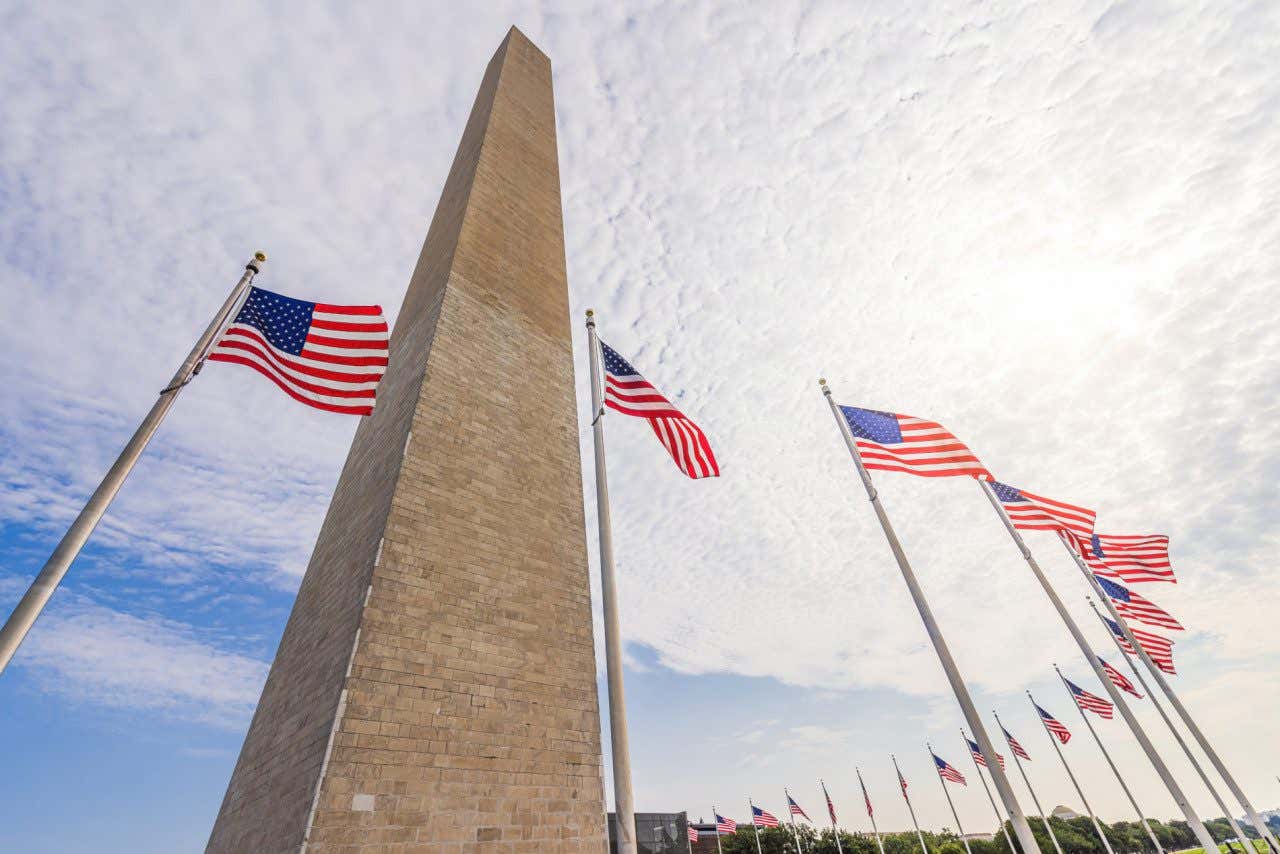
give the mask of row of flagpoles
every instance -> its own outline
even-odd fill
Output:
[[[1141,696],[1119,672],[1099,658],[1045,576],[1020,533],[1024,530],[1055,532],[1107,613],[1094,611],[1240,840],[1245,834],[1130,656],[1138,659],[1274,853],[1280,854],[1280,846],[1163,675],[1173,673],[1172,641],[1128,624],[1130,620],[1175,630],[1183,628],[1169,614],[1111,578],[1133,582],[1174,581],[1167,554],[1167,536],[1096,535],[1092,510],[1039,496],[999,483],[964,444],[934,421],[837,404],[824,379],[820,384],[899,568],[974,739],[974,758],[987,768],[1024,851],[1038,851],[1033,834],[871,478],[870,469],[933,477],[966,476],[975,479],[1111,700],[1095,697],[1062,677],[1082,712],[1116,708],[1207,851],[1215,844],[1120,692]],[[208,361],[230,362],[255,369],[295,400],[328,412],[370,415],[389,356],[389,329],[379,306],[336,306],[293,299],[251,286],[266,257],[257,252],[216,314],[0,631],[0,674],[4,670],[183,389]],[[588,310],[594,454],[610,724],[619,854],[637,854],[621,655],[622,650],[602,419],[607,409],[646,420],[681,471],[692,479],[719,476],[719,465],[704,432],[597,335],[594,314]],[[1085,722],[1114,772],[1115,768],[1086,715]],[[1121,778],[1134,810],[1141,811]],[[1037,707],[1049,730],[1048,714]]]
[[[1128,681],[1097,655],[1035,559],[1021,531],[1055,532],[1108,614],[1097,613],[1123,656],[1137,656],[1259,832],[1277,854],[1280,846],[1161,672],[1173,672],[1172,643],[1156,634],[1130,628],[1128,619],[1177,630],[1183,627],[1166,612],[1111,578],[1130,582],[1175,581],[1167,556],[1167,536],[1097,535],[1093,510],[1039,496],[999,483],[966,445],[935,421],[838,404],[825,380],[818,381],[896,562],[976,744],[975,758],[981,756],[1024,852],[1040,850],[990,738],[871,478],[870,469],[931,477],[969,477],[975,480],[1111,701],[1087,693],[1059,674],[1084,714],[1087,697],[1118,711],[1206,852],[1217,846],[1120,691]],[[603,418],[607,409],[646,420],[682,472],[694,479],[719,475],[719,466],[705,434],[631,365],[598,337],[594,312],[587,313],[607,677],[619,854],[635,854],[634,810],[621,662],[621,637],[606,472]],[[1162,706],[1155,706],[1226,816],[1239,840],[1246,837]],[[1087,717],[1085,721],[1113,771],[1115,767]],[[1117,770],[1115,774],[1141,818],[1136,802]],[[1149,693],[1140,671],[1129,661],[1136,677]]]

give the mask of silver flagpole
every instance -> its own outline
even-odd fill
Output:
[[[1126,622],[1115,609],[1110,599],[1078,553],[1073,549],[1064,536],[1059,535],[1063,545],[1071,555],[1092,589],[1107,609],[1113,619],[1121,628],[1130,643],[1185,725],[1199,744],[1236,799],[1245,810],[1250,822],[1261,836],[1271,847],[1273,852],[1280,854],[1280,842],[1261,818],[1165,678],[1163,674],[1131,632]]]
[[[717,854],[723,854],[720,836],[719,823],[719,818],[718,813],[713,804],[713,821],[716,826],[715,835],[716,833],[717,850]]]
[[[1139,668],[1125,653],[1122,646],[1106,624],[1105,619],[1098,610],[1095,602],[1090,598],[1089,603],[1107,634],[1111,636],[1120,657],[1125,660],[1139,685],[1146,694],[1213,798],[1217,806],[1223,813],[1244,850],[1249,854],[1244,842],[1247,838],[1215,788],[1207,774],[1144,679]]]
[[[962,728],[961,733],[966,742],[965,747],[970,754],[976,771],[990,802],[1002,833],[1004,835],[1010,851],[1016,854],[1016,849],[1009,834],[1003,818],[982,772],[981,767],[969,746],[969,739]],[[1056,854],[1062,854],[1060,847]]]
[[[868,815],[873,827],[873,832],[876,838],[880,854],[885,854],[885,850],[874,816],[874,809],[868,809]],[[866,792],[865,783],[862,778],[860,773],[860,769],[855,768],[864,796],[864,801],[869,803],[869,797]]]
[[[199,371],[208,352],[239,306],[267,256],[259,251],[246,264],[244,273],[156,401],[103,479],[90,497],[0,631],[0,674],[4,670],[110,505],[182,390]]]
[[[907,794],[905,786],[902,785],[903,778],[896,762],[896,757],[891,753],[891,758],[893,762],[903,796],[906,803],[923,852],[930,854],[921,831],[912,805]]]
[[[1055,663],[1054,668],[1087,727],[1125,794],[1138,816],[1141,823],[1159,854],[1164,854],[1164,850],[1147,821],[1143,812],[1110,756],[1092,724],[1086,711],[1080,705],[1062,673]],[[1217,846],[1214,842],[1206,851],[1216,850]]]
[[[794,838],[797,848],[798,854],[803,854],[803,850],[796,825],[794,814],[791,810],[791,806],[792,800],[788,789],[784,788],[784,793],[787,799],[787,807]]]
[[[603,426],[604,405],[600,373],[601,353],[593,310],[586,311],[589,351],[600,563],[609,707],[609,714],[618,846],[618,854],[637,854],[637,849],[630,756],[625,707],[622,654],[610,509],[608,494]]]
[[[930,744],[926,741],[926,746],[934,766],[941,786],[952,813],[957,826],[957,832],[968,854],[972,854],[971,849],[962,827],[945,781],[937,764],[936,754],[933,752]]]
[[[1024,852],[1038,852],[1039,848],[1006,776],[996,765],[994,748],[963,680],[880,500],[867,470],[864,465],[849,427],[824,380],[820,380],[820,385],[856,466],[857,470],[894,556],[967,723],[977,739],[982,752],[987,759],[998,793],[1009,814]]]
[[[1009,733],[1004,727],[997,714],[993,711],[993,716],[1002,730],[1006,742],[1027,788],[1034,804],[1041,817],[1044,826],[1058,854],[1063,854],[1063,851],[1049,821],[1049,817],[1045,812],[1036,795],[1014,746],[1010,739]]]
[[[758,854],[763,854],[761,844],[759,830],[759,826],[756,821],[754,804],[749,797],[749,810],[758,850]]]
[[[833,816],[831,821],[833,832],[837,846],[838,854],[843,854],[843,850],[838,826]],[[827,807],[828,805],[829,817],[834,812],[830,805],[831,802],[829,794],[825,788],[825,782],[820,779],[820,784],[822,788]]]
[[[1108,694],[1182,812],[1189,826],[1206,852],[1212,852],[1216,844],[1138,721],[1119,690],[1106,676],[1096,656],[1079,627],[1036,562],[1020,533],[1015,527],[988,481],[980,479],[979,485],[999,517],[1047,596],[1072,635],[1081,652]]]
[[[1047,722],[1040,716],[1038,707],[1031,693],[1027,691],[1028,698],[1033,704],[1033,708],[1045,731],[1084,807],[1088,813],[1099,837],[1108,854],[1115,854],[1107,838],[1100,822],[1079,785],[1077,780],[1060,748],[1058,739],[1048,727]]]

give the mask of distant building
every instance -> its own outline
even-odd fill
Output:
[[[1051,817],[1055,817],[1060,819],[1067,820],[1079,818],[1080,814],[1065,805],[1058,805],[1051,811]]]
[[[689,847],[687,832],[688,825],[686,812],[678,813],[637,813],[635,817],[637,836],[637,847],[639,854],[687,854]],[[607,816],[609,834],[610,854],[617,854],[617,826],[615,814],[611,812]],[[705,837],[711,840],[714,852],[714,825],[710,825],[711,834]],[[695,854],[701,851],[700,847],[694,847]]]

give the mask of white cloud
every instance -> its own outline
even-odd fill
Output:
[[[581,309],[597,308],[605,337],[703,424],[725,474],[718,482],[685,482],[640,423],[607,417],[624,632],[676,672],[762,675],[823,691],[880,688],[909,693],[951,732],[956,720],[931,651],[815,384],[825,374],[841,401],[935,417],[954,429],[1009,483],[1098,508],[1103,531],[1170,533],[1181,584],[1145,592],[1194,629],[1179,645],[1187,693],[1205,693],[1207,727],[1261,736],[1265,728],[1222,700],[1280,657],[1265,595],[1277,566],[1280,456],[1277,176],[1280,20],[1267,4],[1166,5],[1091,1],[1071,7],[816,3],[577,5],[541,11],[495,4],[464,16],[450,4],[321,11],[225,4],[180,14],[30,5],[7,14],[0,51],[0,313],[20,318],[0,341],[0,372],[10,403],[0,410],[0,520],[35,549],[73,514],[254,248],[271,253],[263,284],[307,297],[380,300],[394,316],[487,57],[514,20],[554,59],[563,195],[583,428],[588,423]],[[175,596],[254,592],[297,583],[355,425],[298,407],[250,373],[215,365],[189,389],[97,537],[120,552],[123,571],[171,578]],[[1078,656],[975,487],[878,475],[880,490],[963,671],[981,691],[1008,697]],[[127,615],[84,617],[67,629],[100,633],[119,655],[156,626]],[[1050,539],[1031,543],[1080,620],[1091,620],[1073,569]],[[227,659],[177,625],[161,622],[200,661],[224,668],[226,685],[248,685],[253,663]],[[1260,780],[1263,761],[1243,747],[1234,754]],[[582,432],[591,519],[589,433]]]
[[[234,730],[247,726],[269,667],[263,662],[222,648],[186,625],[157,617],[141,617],[82,601],[55,607],[35,626],[13,664],[27,669],[42,689],[63,695],[72,700],[137,712],[161,712],[164,717]]]

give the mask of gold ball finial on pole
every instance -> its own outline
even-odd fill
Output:
[[[254,255],[255,259],[260,262],[264,262],[267,258],[266,254],[261,251],[257,251]]]

